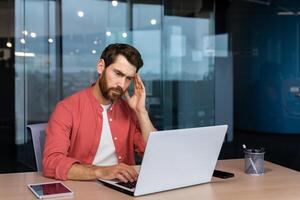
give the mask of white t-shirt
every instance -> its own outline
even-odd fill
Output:
[[[93,162],[93,165],[100,166],[107,166],[114,165],[118,163],[118,160],[116,155],[115,148],[113,141],[109,124],[107,115],[107,111],[111,105],[101,105],[103,109],[102,115],[103,117],[102,132],[98,149]]]

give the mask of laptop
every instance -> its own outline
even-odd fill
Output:
[[[143,159],[141,164],[138,178],[136,182],[132,183],[125,183],[109,180],[105,180],[99,179],[98,181],[109,187],[133,196],[138,196],[195,185],[210,182],[215,168],[216,164],[228,127],[227,125],[221,125],[219,126],[214,126],[194,128],[171,130],[158,131],[150,133]]]

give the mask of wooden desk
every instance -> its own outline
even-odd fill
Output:
[[[72,199],[81,200],[125,200],[129,199],[148,200],[171,200],[182,199],[186,200],[201,199],[207,200],[212,199],[236,200],[243,199],[241,200],[274,199],[286,199],[291,200],[296,199],[300,199],[300,173],[296,171],[269,162],[265,162],[265,174],[262,176],[252,176],[246,175],[243,171],[244,163],[244,159],[238,159],[236,160],[224,160],[218,161],[217,168],[226,171],[231,171],[235,173],[235,177],[232,179],[223,180],[215,178],[214,177],[212,183],[203,184],[195,186],[138,197],[131,197],[103,186],[95,181],[96,182],[78,181],[67,181],[64,183],[74,191],[75,195]],[[10,200],[21,199],[21,200],[36,199],[34,195],[27,189],[27,184],[41,182],[53,181],[53,179],[49,179],[41,176],[41,174],[37,172],[33,172],[29,173],[0,174],[0,199]]]

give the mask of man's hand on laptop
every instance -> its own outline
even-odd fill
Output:
[[[128,182],[128,181],[132,182],[137,180],[138,174],[134,167],[121,163],[116,165],[110,166],[94,166],[94,172],[97,178],[101,179],[110,180],[117,179],[122,182]]]

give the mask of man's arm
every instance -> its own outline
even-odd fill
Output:
[[[145,108],[145,110],[137,112],[136,111],[136,115],[138,119],[140,127],[142,134],[143,137],[145,142],[147,143],[150,132],[156,131],[156,130],[151,121],[148,114],[147,110]]]
[[[43,155],[43,175],[47,177],[63,180],[67,180],[67,173],[71,166],[75,163],[79,163],[80,161],[76,159],[67,156],[68,154],[68,150],[70,146],[70,135],[72,124],[72,116],[70,111],[64,103],[60,102],[56,107],[54,112],[52,114],[47,127]]]
[[[140,127],[144,141],[146,142],[148,141],[149,133],[155,131],[157,131],[156,130],[151,121],[145,106],[146,96],[146,91],[143,83],[139,75],[137,73],[134,79],[134,93],[132,97],[130,97],[128,91],[124,94],[127,100],[128,105],[133,109],[137,117]]]
[[[128,181],[132,182],[137,180],[138,175],[134,167],[121,163],[116,165],[103,167],[97,166],[80,164],[76,164],[72,165],[72,166],[68,172],[68,179],[73,180],[94,180],[98,178],[100,179],[104,179],[108,180],[117,179],[123,182],[128,182]]]

